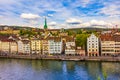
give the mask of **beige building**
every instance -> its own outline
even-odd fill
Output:
[[[13,54],[17,54],[18,50],[17,42],[14,40],[9,40],[10,50],[10,54],[15,55]]]
[[[42,54],[48,55],[49,53],[49,43],[47,39],[43,39],[42,42]]]
[[[9,55],[10,49],[10,45],[8,40],[1,40],[1,53],[2,55],[6,54]]]
[[[85,50],[83,49],[80,48],[82,47],[77,47],[76,51],[76,55],[85,56],[86,54],[85,55]]]
[[[12,54],[12,55],[17,53],[17,42],[15,40],[9,39],[5,39],[7,40],[1,40],[1,53],[4,54]]]
[[[70,55],[75,55],[75,41],[74,37],[70,37],[68,36],[64,39],[66,39],[65,46],[65,54],[67,55],[72,54]]]
[[[31,43],[31,54],[39,54],[39,55],[43,53],[41,53],[42,49],[42,46],[41,39],[32,39],[30,45]]]
[[[104,33],[106,34],[102,34],[100,37],[101,41],[101,54],[102,56],[106,56],[115,54],[115,42],[112,34],[108,33]]]

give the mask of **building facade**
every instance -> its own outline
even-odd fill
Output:
[[[106,34],[102,34],[100,37],[101,41],[101,55],[104,56],[110,56],[114,54],[115,52],[115,42],[112,34],[108,33],[104,33]]]
[[[40,56],[42,48],[41,40],[39,39],[32,39],[30,45],[31,43],[31,54],[39,54]]]
[[[87,39],[87,56],[99,56],[99,38],[97,37],[92,33]]]
[[[18,43],[18,54],[19,54],[23,55],[21,54],[26,55],[30,55],[31,50],[29,49],[31,48],[30,45],[30,41],[28,40],[20,40],[16,43]]]
[[[64,39],[66,39],[65,46],[65,54],[67,55],[72,54],[70,55],[75,55],[75,51],[76,53],[75,48],[75,41],[74,37],[70,37],[68,36]]]
[[[52,37],[54,38],[50,38],[48,41],[49,47],[49,54],[54,54],[52,55],[57,54],[61,54],[62,48],[62,42],[60,37]]]
[[[45,55],[49,55],[49,43],[47,39],[43,39],[42,42],[42,54]]]

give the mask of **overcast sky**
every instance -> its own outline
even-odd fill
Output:
[[[111,28],[116,26],[114,25],[118,25],[119,28],[120,26],[120,0],[0,0],[0,24],[5,25],[13,25],[30,26],[43,28],[44,22],[44,17],[47,16],[47,21],[49,29],[50,28],[71,28],[90,27],[102,27],[106,28],[111,27]]]

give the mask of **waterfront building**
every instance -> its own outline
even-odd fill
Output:
[[[115,53],[115,42],[112,34],[108,33],[104,33],[106,34],[102,34],[100,35],[101,43],[101,55],[103,56],[114,55]]]
[[[65,44],[65,54],[67,55],[72,54],[70,55],[75,55],[75,41],[74,37],[68,36],[64,39],[66,39]]]
[[[82,47],[77,47],[76,51],[76,55],[85,56],[85,50],[83,49],[80,48]]]
[[[8,48],[10,48],[9,45],[9,41],[7,40],[1,40],[1,52],[4,56],[4,54],[9,54],[10,49]]]
[[[62,48],[62,42],[60,37],[49,37],[48,43],[49,45],[49,54],[54,54],[52,55],[57,54],[61,54]]]
[[[12,54],[12,55],[17,53],[17,42],[15,40],[9,39],[5,39],[7,40],[1,40],[1,52],[2,54],[6,54],[9,55],[7,54]]]
[[[113,55],[120,55],[120,33],[115,33],[113,36],[115,43],[115,54]]]
[[[92,33],[87,39],[87,56],[99,56],[99,45],[100,47],[99,42],[99,38]]]
[[[18,54],[22,54],[29,55],[30,53],[30,47],[31,49],[30,45],[30,41],[28,40],[19,40],[18,43]]]
[[[41,39],[32,39],[31,42],[31,54],[41,54],[42,47],[40,46],[42,46],[41,41]]]
[[[18,50],[18,46],[16,41],[11,39],[7,40],[9,41],[10,49],[10,54],[14,55],[17,54]]]
[[[49,54],[49,44],[48,39],[43,39],[42,42],[42,54],[47,55]]]

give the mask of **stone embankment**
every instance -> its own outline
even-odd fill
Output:
[[[34,59],[47,60],[61,60],[74,61],[116,61],[120,62],[120,57],[112,57],[106,56],[94,57],[80,56],[67,56],[61,55],[55,56],[41,55],[12,55],[8,56],[0,56],[2,58],[12,58],[25,59]]]

